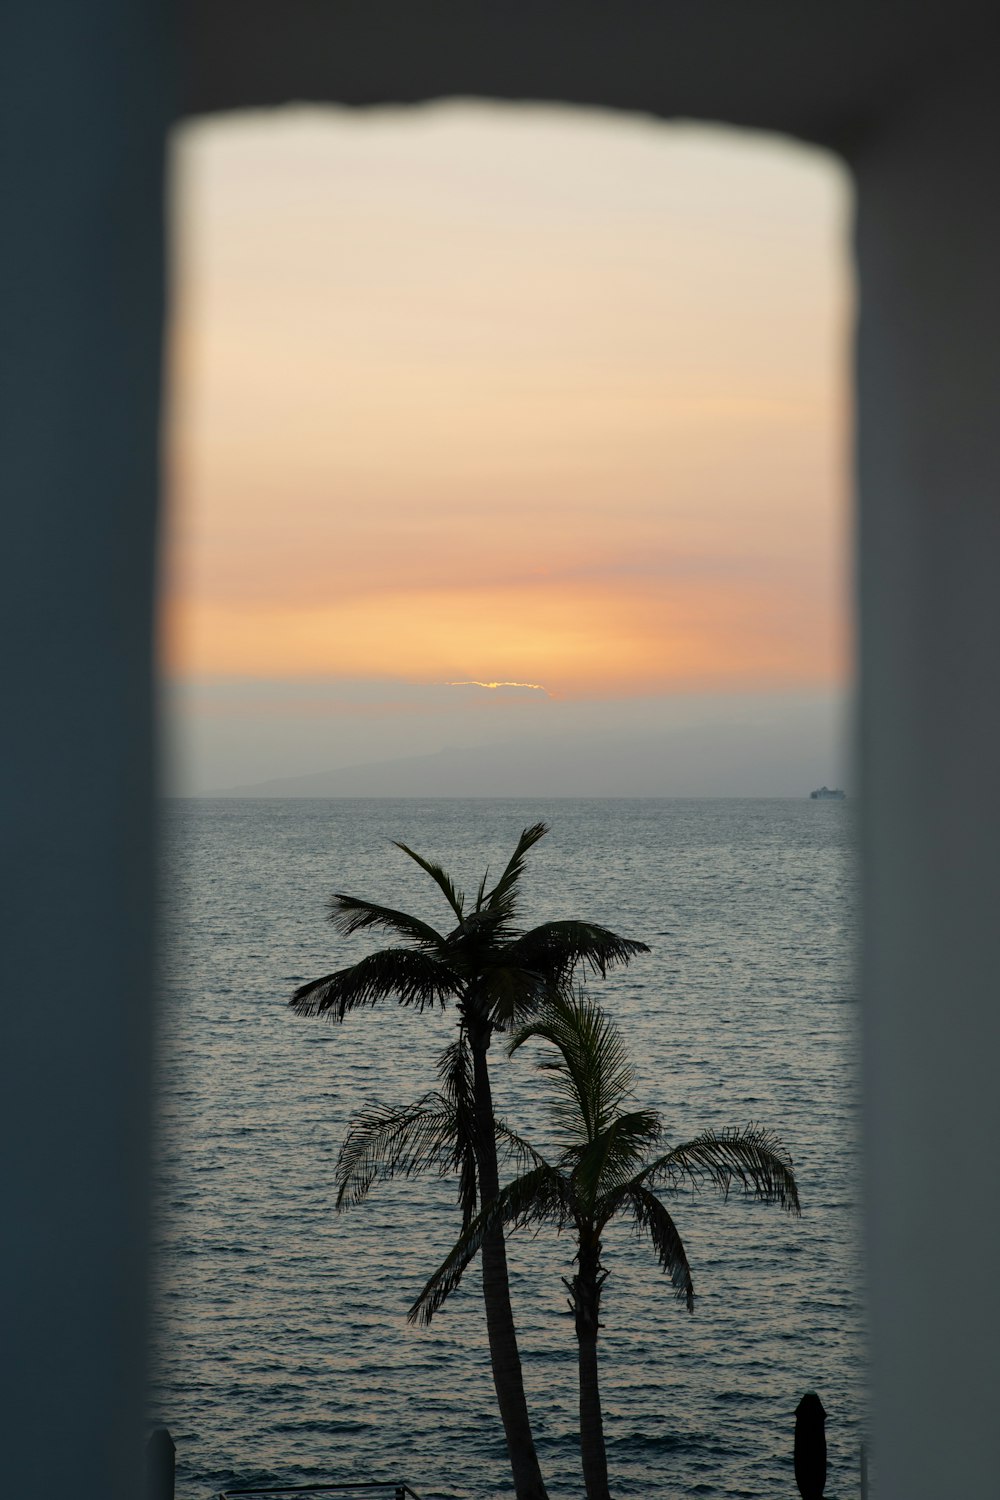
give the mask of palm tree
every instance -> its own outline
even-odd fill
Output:
[[[395,845],[431,877],[445,897],[453,924],[445,934],[410,914],[337,892],[330,898],[329,915],[335,927],[345,935],[374,929],[403,941],[300,987],[289,1002],[296,1014],[343,1020],[348,1012],[389,999],[421,1010],[454,1001],[459,1013],[459,1040],[441,1062],[448,1086],[462,1102],[462,1134],[450,1158],[459,1171],[464,1223],[495,1200],[499,1189],[496,1135],[487,1055],[494,1032],[509,1031],[537,1012],[542,1003],[570,992],[574,973],[581,966],[599,975],[649,948],[600,926],[576,920],[553,921],[523,931],[518,925],[519,887],[528,852],[549,830],[542,821],[524,829],[498,883],[487,891],[488,870],[469,909],[448,873],[404,844]],[[531,1433],[510,1298],[503,1227],[499,1220],[488,1228],[481,1241],[483,1288],[492,1370],[518,1500],[545,1500],[545,1491]]]
[[[662,1151],[662,1123],[657,1111],[626,1109],[635,1075],[616,1026],[600,1008],[581,996],[562,996],[548,1003],[543,1014],[520,1028],[509,1045],[510,1053],[536,1038],[552,1049],[540,1064],[555,1080],[553,1117],[566,1141],[553,1164],[508,1130],[504,1135],[519,1153],[527,1169],[479,1211],[410,1309],[410,1320],[427,1323],[458,1284],[467,1265],[497,1226],[515,1227],[553,1223],[559,1232],[571,1227],[576,1240],[576,1274],[566,1281],[578,1341],[581,1457],[588,1500],[610,1500],[599,1390],[597,1351],[601,1294],[609,1272],[601,1262],[603,1232],[613,1217],[629,1218],[639,1236],[645,1235],[680,1299],[693,1311],[694,1287],[685,1248],[676,1224],[654,1188],[671,1195],[686,1186],[710,1183],[726,1197],[735,1183],[746,1195],[800,1213],[791,1160],[778,1140],[759,1128],[704,1133],[683,1144]]]

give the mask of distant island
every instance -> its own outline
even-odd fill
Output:
[[[831,789],[825,786],[811,792],[810,796],[812,800],[846,800],[846,793],[840,789]]]

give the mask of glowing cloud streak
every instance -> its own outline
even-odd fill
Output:
[[[491,690],[503,688],[515,688],[528,689],[540,692],[547,696],[551,696],[545,686],[537,683],[512,681],[495,681],[464,680],[460,681],[449,681],[442,685],[450,687],[475,686]]]

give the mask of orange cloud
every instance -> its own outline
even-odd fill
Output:
[[[166,647],[167,666],[177,674],[230,676],[395,678],[416,681],[542,682],[556,696],[610,695],[697,688],[806,685],[838,681],[843,675],[843,644],[824,631],[822,618],[802,617],[801,600],[753,583],[727,581],[723,584],[625,583],[618,586],[566,583],[400,590],[325,604],[266,606],[199,600],[170,610]]]

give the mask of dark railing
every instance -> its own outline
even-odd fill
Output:
[[[218,1500],[240,1500],[247,1496],[291,1496],[308,1493],[349,1496],[358,1492],[391,1491],[393,1500],[421,1500],[406,1483],[388,1481],[362,1481],[335,1483],[316,1483],[233,1489],[219,1492]]]

